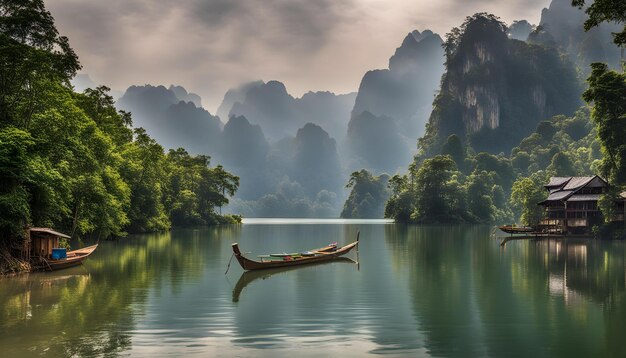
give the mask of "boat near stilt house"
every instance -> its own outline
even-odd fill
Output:
[[[594,176],[568,177],[551,177],[549,182],[544,187],[548,193],[548,197],[537,204],[544,208],[543,217],[536,226],[531,227],[525,226],[500,226],[499,229],[513,236],[517,234],[517,238],[564,237],[591,237],[593,233],[593,227],[602,224],[605,220],[599,207],[598,202],[603,194],[609,190],[609,182],[596,175]],[[624,222],[626,215],[626,192],[622,192],[615,203],[615,215],[609,219],[613,222]]]
[[[68,251],[64,248],[59,247],[60,239],[70,239],[70,236],[56,231],[50,228],[28,228],[22,255],[28,258],[32,265],[34,270],[53,271],[82,264],[85,259],[94,252],[98,244],[75,250]]]
[[[527,234],[535,232],[535,228],[527,226],[520,226],[506,225],[504,226],[499,226],[498,228],[504,232],[512,235],[517,234]]]
[[[537,226],[537,232],[539,233],[557,236],[591,236],[593,227],[602,224],[605,220],[599,207],[598,202],[602,195],[608,191],[609,183],[600,177],[596,176],[572,177],[551,177],[549,183],[543,186],[549,193],[547,199],[537,204],[544,208],[544,216]],[[624,204],[626,196],[623,192],[615,203],[616,216],[609,219],[612,221],[624,221]]]

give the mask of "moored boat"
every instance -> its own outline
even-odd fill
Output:
[[[98,244],[71,251],[66,251],[66,249],[60,247],[60,239],[70,239],[70,236],[59,232],[49,228],[29,228],[27,231],[27,238],[24,242],[23,255],[30,258],[32,264],[35,270],[42,270],[51,271],[79,265],[98,247]]]
[[[302,253],[282,254],[273,254],[260,256],[261,261],[254,260],[244,257],[239,248],[237,243],[232,244],[233,254],[245,271],[253,270],[274,268],[301,265],[332,260],[340,257],[348,253],[354,248],[358,246],[360,233],[357,233],[357,241],[341,247],[337,247],[336,243],[317,249],[309,250]]]
[[[533,232],[534,228],[533,227],[523,226],[514,226],[506,225],[504,226],[499,226],[498,228],[503,231],[510,234],[528,234]]]
[[[44,259],[45,263],[44,269],[51,271],[65,268],[75,266],[80,264],[97,248],[98,244],[80,249],[67,252],[67,257],[59,259]]]

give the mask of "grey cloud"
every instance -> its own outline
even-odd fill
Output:
[[[479,11],[490,11],[510,23],[515,19],[526,19],[537,24],[542,7],[548,6],[549,0],[476,0],[418,0],[414,1],[394,0],[196,0],[176,1],[145,0],[44,0],[57,21],[60,32],[67,36],[80,57],[85,71],[97,82],[122,90],[132,84],[180,84],[201,95],[210,110],[214,111],[227,89],[245,81],[258,79],[283,81],[296,97],[310,90],[329,90],[340,93],[355,91],[363,74],[368,70],[386,67],[387,60],[407,32],[417,28],[421,30],[429,28],[443,35],[453,26],[458,26],[466,16]]]
[[[334,30],[337,24],[349,20],[350,14],[342,10],[352,2],[352,0],[282,0],[248,1],[218,0],[214,1],[199,1],[190,9],[202,23],[206,27],[212,31],[219,31],[224,29],[234,35],[233,41],[245,43],[252,41],[261,43],[279,51],[299,51],[305,49],[314,50],[322,46]]]

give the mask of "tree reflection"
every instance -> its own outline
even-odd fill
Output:
[[[496,241],[489,239],[489,228],[471,227],[408,227],[390,226],[386,229],[387,240],[393,251],[394,262],[407,262],[410,268],[409,282],[415,315],[426,337],[426,347],[430,354],[437,356],[501,356],[506,355],[535,356],[594,356],[617,355],[621,348],[622,334],[626,329],[623,319],[625,311],[625,282],[624,243],[588,241],[577,243],[569,241],[515,241],[508,244],[506,251],[502,251]]]
[[[82,266],[50,273],[40,273],[6,279],[0,283],[0,308],[0,327],[1,331],[0,344],[3,348],[3,356],[17,356],[39,354],[54,356],[91,356],[115,354],[128,349],[131,344],[131,333],[135,328],[135,318],[142,313],[150,289],[160,290],[165,280],[174,292],[178,290],[183,277],[188,281],[198,280],[202,275],[205,265],[203,252],[210,241],[205,238],[213,234],[206,231],[188,231],[181,233],[166,233],[147,235],[118,242],[102,242],[97,250]],[[188,237],[184,239],[171,239],[175,235]]]

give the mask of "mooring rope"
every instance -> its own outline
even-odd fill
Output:
[[[234,256],[234,251],[230,258],[228,264],[227,269],[225,273],[225,276],[229,270],[232,260]]]

